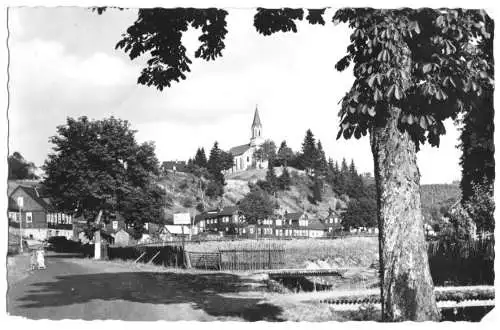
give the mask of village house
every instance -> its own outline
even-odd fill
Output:
[[[262,136],[263,131],[262,129],[262,125],[257,107],[256,107],[253,121],[251,127],[251,137],[250,142],[242,145],[236,146],[230,149],[229,153],[233,155],[234,159],[233,167],[229,172],[234,172],[243,171],[253,167],[263,168],[267,168],[267,161],[257,160],[254,156],[255,151],[265,142]]]
[[[166,172],[170,172],[174,173],[179,172],[185,172],[187,169],[187,165],[185,161],[180,161],[174,160],[176,161],[166,161],[162,162],[161,167],[162,171]]]
[[[239,215],[238,208],[234,206],[229,206],[216,209],[209,210],[195,217],[195,221],[200,232],[206,231],[211,232],[227,234],[238,234],[238,225],[241,219]]]
[[[338,232],[342,231],[343,227],[342,228],[341,218],[339,214],[335,211],[331,210],[328,215],[328,216],[324,218],[322,222],[327,229],[327,235],[331,236]]]
[[[72,215],[60,212],[53,206],[49,197],[43,195],[43,191],[39,188],[35,186],[24,186],[20,185],[12,191],[9,197],[8,212],[9,226],[19,228],[19,224],[21,223],[23,237],[39,240],[45,240],[53,236],[64,236],[68,239],[73,238],[73,219]],[[19,197],[23,199],[23,207],[19,211],[18,202]]]

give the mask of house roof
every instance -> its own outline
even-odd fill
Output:
[[[318,220],[314,219],[310,220],[309,220],[307,228],[311,230],[325,230],[326,228],[326,226]]]
[[[205,212],[196,216],[195,219],[201,220],[207,217],[230,216],[231,216],[238,212],[238,208],[235,206],[227,206],[220,209],[214,209],[208,210]]]
[[[286,213],[285,215],[285,219],[288,220],[299,220],[300,218],[304,213],[302,212],[296,212],[294,213]]]
[[[165,225],[164,227],[169,233],[174,234],[184,234],[186,235],[190,233],[189,228],[188,226],[176,225]]]
[[[219,215],[224,216],[229,216],[233,215],[238,212],[238,208],[234,206],[230,206],[228,207],[223,207],[223,209],[219,211]]]
[[[248,143],[243,145],[242,145],[231,148],[229,151],[233,156],[237,156],[241,155],[246,152],[246,151],[250,149],[250,145]]]
[[[254,115],[253,124],[252,122],[252,127],[257,126],[262,126],[259,115],[258,110],[258,108],[256,107]]]
[[[50,204],[50,199],[42,195],[38,188],[34,186],[23,186],[21,185],[12,191],[11,196],[15,193],[18,189],[22,189],[29,197],[46,210],[54,210],[54,207]],[[18,210],[17,202],[11,197],[9,199],[9,210]]]

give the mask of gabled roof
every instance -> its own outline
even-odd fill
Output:
[[[249,150],[251,146],[248,143],[246,144],[234,147],[229,150],[229,154],[230,153],[234,156],[238,156],[243,154],[244,153],[248,150]]]
[[[196,216],[195,219],[202,219],[201,217],[203,214],[203,219],[207,217],[230,216],[231,216],[238,212],[238,208],[235,206],[227,206],[220,209],[214,209],[208,210],[205,212],[201,214]]]
[[[188,235],[190,231],[189,232],[189,227],[184,225],[165,225],[164,228],[166,230],[170,233],[172,234],[176,234],[181,235],[181,234]]]
[[[299,220],[300,218],[304,213],[302,212],[296,212],[294,213],[286,213],[285,215],[285,219],[288,220]]]
[[[238,212],[238,208],[234,206],[228,206],[230,207],[225,207],[221,210],[219,211],[219,215],[224,216],[229,216],[233,215]]]
[[[322,223],[319,221],[315,219],[311,219],[313,220],[309,220],[307,228],[313,230],[325,230],[326,228],[326,226]]]
[[[48,211],[54,210],[54,207],[50,204],[50,199],[45,196],[43,198],[36,186],[21,186],[21,185],[12,191],[11,196],[19,189],[22,189],[29,197],[43,208]],[[17,203],[18,202],[11,198],[8,199],[12,199],[13,205],[10,200],[9,203],[9,209],[14,210],[18,210]]]
[[[262,126],[259,115],[257,107],[256,107],[254,115],[253,124],[252,122],[252,127],[257,126]]]

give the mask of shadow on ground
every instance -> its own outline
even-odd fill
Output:
[[[218,317],[239,317],[248,321],[281,321],[282,308],[263,302],[257,298],[228,297],[224,295],[250,290],[249,283],[243,281],[239,276],[222,273],[196,274],[160,272],[129,272],[127,273],[106,273],[58,276],[56,281],[35,283],[28,289],[27,294],[19,299],[23,309],[64,306],[74,304],[83,304],[95,300],[102,300],[106,301],[121,300],[140,303],[161,304],[172,304],[191,303],[195,309],[201,309],[210,315]]]

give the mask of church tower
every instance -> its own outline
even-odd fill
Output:
[[[262,126],[259,115],[258,110],[256,106],[253,122],[251,127],[252,135],[250,142],[250,146],[255,146],[259,145],[263,143],[262,132]]]

